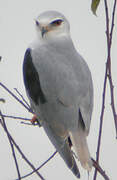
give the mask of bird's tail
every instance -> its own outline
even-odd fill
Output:
[[[61,156],[70,170],[72,171],[77,178],[80,178],[80,173],[77,165],[75,160],[73,156],[73,154],[70,147],[67,139],[65,140],[64,138],[57,135],[54,130],[47,125],[45,121],[43,124],[44,129],[46,132],[51,141]]]
[[[71,168],[71,170],[77,178],[80,178],[80,173],[77,165],[74,158],[68,143],[66,142],[64,142],[63,148],[62,146],[59,152],[61,156],[64,160],[69,168],[70,170]]]
[[[82,127],[79,127],[77,131],[74,131],[70,133],[70,137],[75,151],[78,157],[80,162],[83,167],[84,168],[89,171],[91,171],[92,166],[92,162],[89,151],[86,138],[86,134],[83,129]]]

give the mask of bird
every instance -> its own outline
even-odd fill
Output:
[[[92,115],[93,107],[93,85],[92,76],[88,66],[86,62],[83,57],[79,54],[74,45],[70,33],[70,25],[66,17],[61,13],[57,11],[51,10],[53,11],[46,11],[41,13],[35,20],[36,38],[31,42],[26,50],[24,57],[23,66],[23,76],[26,92],[35,115],[33,119],[37,118],[38,123],[43,127],[48,137],[66,164],[76,177],[80,179],[80,172],[78,167],[78,163],[76,159],[73,154],[72,148],[73,148],[83,168],[88,171],[91,171],[93,165],[90,154],[87,142],[87,137],[89,133]]]

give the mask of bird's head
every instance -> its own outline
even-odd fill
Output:
[[[47,11],[43,13],[38,16],[35,21],[36,28],[37,32],[41,37],[41,38],[46,39],[50,38],[49,37],[53,38],[62,36],[69,35],[70,28],[69,23],[65,17],[60,13],[55,11]]]

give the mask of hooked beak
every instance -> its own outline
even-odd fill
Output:
[[[40,24],[37,20],[35,20],[36,26],[39,27],[40,31],[41,30],[42,39],[46,32],[47,33],[49,31],[49,27],[44,25],[42,27]]]
[[[48,33],[48,31],[47,27],[42,27],[41,30],[42,38],[47,31]]]

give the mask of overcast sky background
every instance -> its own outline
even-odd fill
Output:
[[[34,18],[38,16],[42,12],[48,10],[57,10],[63,13],[69,21],[71,26],[71,35],[76,48],[79,52],[86,60],[91,70],[94,84],[94,108],[90,133],[88,137],[88,142],[91,156],[95,158],[97,145],[99,122],[102,100],[102,92],[105,68],[106,56],[107,56],[106,49],[105,22],[104,5],[102,0],[97,12],[98,17],[93,15],[90,9],[91,0],[42,0],[44,1],[36,0],[1,0],[0,7],[0,55],[3,57],[0,63],[0,81],[6,85],[10,89],[14,91],[13,88],[17,88],[23,95],[27,99],[24,87],[22,73],[22,66],[25,50],[35,37]],[[49,157],[55,150],[42,128],[35,127],[31,126],[23,125],[18,120],[10,119],[6,119],[9,130],[16,141],[30,161],[37,167],[42,163],[49,158]],[[102,138],[100,160],[100,164],[109,176],[111,180],[116,180],[117,176],[117,141],[115,138],[114,122],[110,105],[110,99],[109,90],[107,90],[106,103],[104,121],[104,126]],[[0,125],[0,180],[15,180],[17,176],[16,170],[8,140]],[[75,180],[76,178],[67,167],[58,154],[44,167],[40,171],[46,180],[61,180],[59,179]],[[4,104],[0,103],[0,108],[4,114],[30,118],[32,115],[28,112],[6,92],[0,87],[0,98],[6,98],[6,103]],[[117,98],[117,73],[116,69],[117,65],[117,30],[113,38],[112,61],[112,70],[115,89],[115,101]],[[21,176],[31,171],[30,167],[24,162],[21,156],[17,152],[19,166],[21,171]],[[78,162],[81,174],[81,180],[88,180],[87,173]],[[37,174],[26,178],[28,180],[38,180]],[[89,180],[93,179],[94,168],[89,176]],[[99,174],[97,180],[104,180]],[[108,6],[112,9],[112,3]],[[117,24],[116,22],[115,29],[117,29]],[[115,21],[117,22],[117,16]]]

